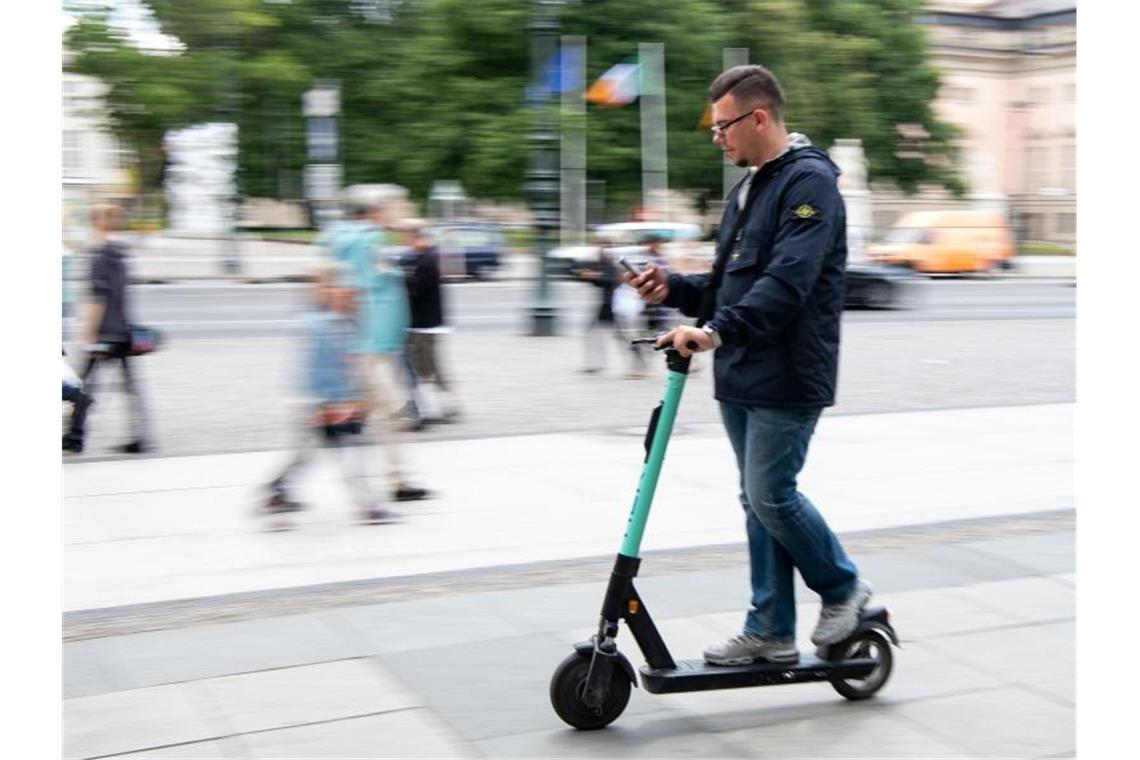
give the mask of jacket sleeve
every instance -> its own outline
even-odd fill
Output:
[[[708,324],[717,331],[725,343],[742,344],[767,341],[772,338],[790,322],[803,305],[818,280],[825,258],[834,244],[837,223],[841,220],[841,202],[834,178],[818,172],[811,172],[792,179],[778,210],[779,218],[770,262],[749,290],[737,303],[720,307]]]
[[[663,304],[678,309],[685,315],[691,317],[697,317],[702,303],[703,293],[711,275],[710,273],[699,273],[701,274],[688,275],[670,274],[667,279],[669,293]]]

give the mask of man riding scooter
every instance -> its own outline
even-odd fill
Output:
[[[797,478],[822,409],[834,404],[847,249],[845,208],[836,183],[838,168],[802,135],[787,133],[783,120],[784,97],[778,81],[766,68],[754,65],[729,68],[710,85],[713,139],[728,159],[750,171],[729,194],[720,228],[722,235],[732,235],[738,215],[747,214],[733,240],[718,240],[718,248],[730,247],[712,315],[701,328],[680,325],[660,337],[658,345],[670,344],[683,356],[714,350],[715,394],[737,461],[750,555],[752,598],[741,633],[709,646],[703,653],[709,665],[741,665],[760,661],[796,663],[794,573],[797,568],[808,586],[821,597],[822,610],[811,640],[820,647],[838,643],[854,632],[872,592],[815,506],[797,488]],[[697,317],[711,274],[666,275],[652,265],[637,275],[622,275],[647,303],[672,306]]]

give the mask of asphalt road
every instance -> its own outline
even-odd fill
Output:
[[[178,339],[290,336],[297,332],[299,312],[304,308],[306,286],[298,284],[168,284],[136,286],[133,290],[138,321],[151,325]],[[900,308],[884,311],[848,310],[845,320],[850,323],[900,323],[920,321],[1035,319],[1072,319],[1075,315],[1076,289],[1071,280],[1024,280],[918,279],[909,284]],[[529,309],[534,300],[536,283],[529,281],[506,281],[502,282],[450,284],[444,287],[450,322],[462,333],[500,333],[525,334],[529,328]],[[553,281],[550,296],[558,311],[560,329],[572,333],[579,330],[597,304],[598,290],[585,284],[566,281]]]

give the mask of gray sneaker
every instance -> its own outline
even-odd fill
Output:
[[[799,655],[794,640],[778,640],[768,639],[746,632],[709,646],[703,653],[706,662],[713,665],[745,665],[761,660],[776,663],[793,663],[798,661]]]
[[[860,613],[872,596],[873,590],[870,584],[861,578],[857,580],[855,589],[850,597],[844,602],[839,604],[823,605],[817,625],[811,637],[812,643],[820,646],[839,643],[857,629]]]

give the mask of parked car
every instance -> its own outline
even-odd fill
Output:
[[[491,279],[501,266],[506,247],[502,232],[497,225],[475,222],[437,224],[426,229],[425,234],[434,244],[439,252],[441,275],[446,278],[472,278],[480,280]],[[405,251],[400,254],[400,265],[410,265],[414,260],[415,252]]]
[[[644,261],[644,247],[637,242],[648,233],[662,234],[669,242],[663,246],[674,271],[685,273],[708,271],[712,266],[715,253],[715,243],[700,241],[699,228],[695,225],[668,223],[631,222],[599,226],[593,233],[610,241],[614,246],[609,250],[615,258],[624,257],[639,267]],[[904,301],[905,289],[914,276],[909,269],[862,259],[848,261],[845,296],[845,308],[886,309],[896,307]],[[599,250],[596,245],[558,247],[550,252],[550,273],[571,277],[579,270],[595,268]]]
[[[882,243],[867,246],[870,258],[880,263],[902,265],[924,273],[952,273],[987,272],[1000,268],[1009,268],[1014,251],[1014,236],[1003,215],[991,212],[967,211],[939,211],[935,212],[914,212],[903,215],[889,231]]]
[[[846,270],[844,308],[888,309],[897,307],[906,302],[906,290],[914,276],[912,272],[902,267],[863,261],[849,261]]]
[[[694,224],[663,222],[623,222],[597,226],[590,235],[606,239],[615,248],[614,255],[625,256],[632,261],[640,258],[645,249],[639,244],[641,239],[648,234],[655,234],[664,240],[662,248],[674,271],[685,273],[703,271],[711,267],[714,245],[702,242],[700,228]],[[597,259],[597,245],[557,247],[548,253],[548,272],[556,276],[571,276],[577,269],[586,268]]]

